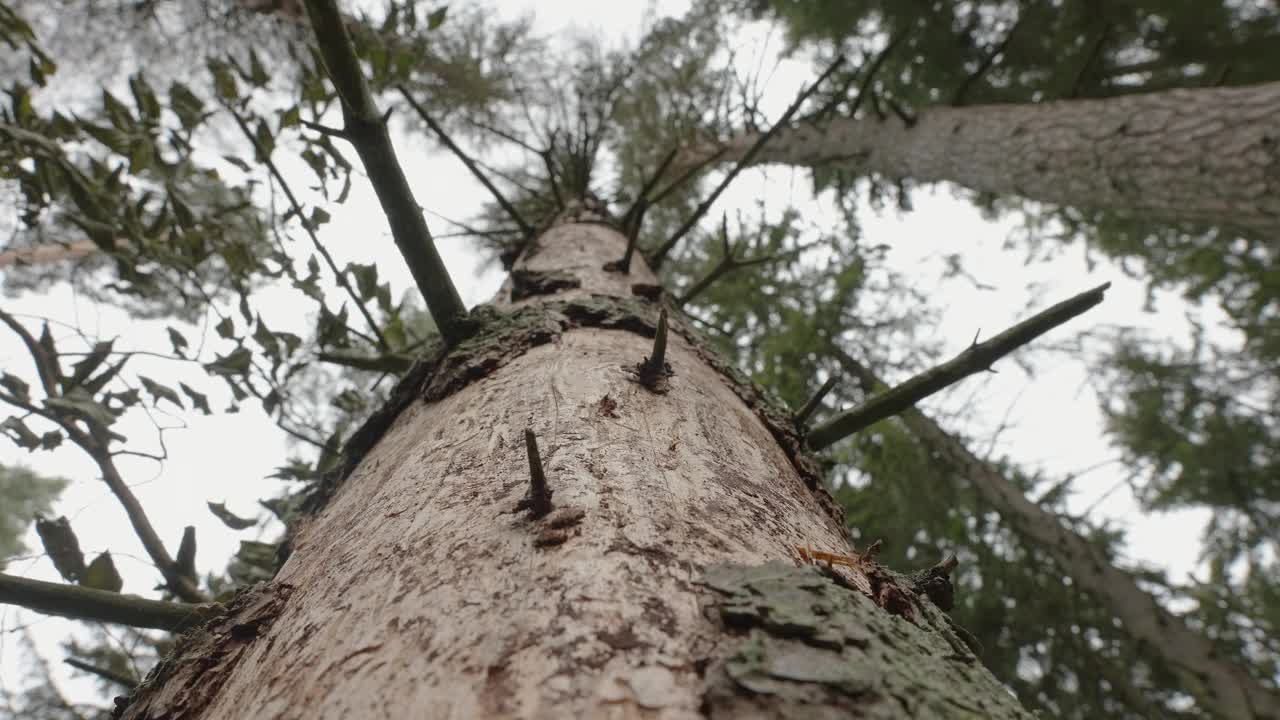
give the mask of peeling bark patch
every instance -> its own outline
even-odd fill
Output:
[[[557,546],[563,544],[569,539],[570,535],[568,530],[561,528],[543,528],[533,540],[534,547],[543,548]]]
[[[533,543],[534,547],[543,548],[557,546],[564,543],[577,532],[571,529],[581,523],[586,514],[584,510],[577,508],[563,508],[548,516],[542,521],[540,530],[534,538]]]
[[[228,605],[226,613],[183,635],[171,653],[155,666],[127,700],[117,698],[113,717],[126,719],[163,718],[170,720],[187,717],[193,712],[197,713],[212,701],[243,655],[281,613],[295,588],[286,584],[262,584],[240,591]]]
[[[598,631],[595,637],[616,651],[623,651],[630,650],[645,646],[644,642],[635,634],[630,625],[625,625],[616,631]]]
[[[546,525],[550,528],[557,528],[562,529],[571,527],[580,523],[586,515],[585,511],[579,508],[564,508],[551,514],[546,520]]]
[[[938,634],[883,612],[860,593],[851,591],[811,569],[775,561],[759,566],[718,565],[708,568],[701,582],[716,592],[715,606],[726,625],[739,631],[739,640],[726,642],[706,672],[703,709],[709,718],[863,717],[868,718],[1031,718],[983,667],[950,662],[950,644]]]
[[[552,294],[563,290],[581,287],[581,279],[566,271],[538,271],[523,269],[516,269],[511,272],[511,300],[514,302],[538,295]]]
[[[617,412],[618,404],[609,394],[605,394],[600,400],[597,406],[597,413],[602,416],[614,419],[620,418]]]
[[[675,635],[677,628],[677,623],[675,615],[669,606],[662,599],[655,597],[647,597],[642,602],[643,611],[642,615],[646,622],[648,627],[658,630],[670,637]]]

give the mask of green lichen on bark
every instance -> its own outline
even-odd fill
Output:
[[[710,718],[830,718],[854,716],[864,718],[1033,718],[975,658],[957,654],[954,641],[944,636],[946,624],[933,616],[941,613],[926,601],[917,603],[914,621],[882,610],[867,597],[811,569],[776,561],[760,566],[715,565],[707,570],[702,582],[717,593],[719,618],[736,634],[707,669],[704,710]]]

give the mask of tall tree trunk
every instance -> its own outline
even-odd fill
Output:
[[[804,124],[781,130],[758,154],[756,161],[811,166],[842,164],[857,171],[924,182],[949,181],[979,192],[1020,196],[1031,200],[1159,222],[1208,224],[1268,239],[1280,234],[1280,82],[1241,87],[1184,89],[1095,100],[1074,100],[1023,104],[925,108],[911,125],[898,116],[837,118],[819,126]],[[727,140],[726,160],[739,159],[756,139],[754,132]],[[716,150],[718,146],[687,155],[688,164]]]
[[[227,615],[189,636],[134,695],[122,715],[129,718],[568,717],[1029,717],[977,661],[933,602],[928,588],[854,555],[842,519],[798,443],[788,417],[706,351],[673,311],[666,356],[673,373],[656,393],[637,381],[635,365],[651,353],[660,304],[651,291],[654,275],[637,259],[628,276],[601,270],[625,250],[623,235],[592,217],[564,218],[527,249],[492,312],[479,332],[448,353],[421,361],[396,388],[393,401],[352,438],[343,472],[292,536],[291,553],[272,584],[238,596]],[[516,507],[530,490],[524,429],[535,432],[554,508],[541,520]],[[796,567],[796,546],[845,555],[849,566]]]

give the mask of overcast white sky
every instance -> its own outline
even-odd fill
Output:
[[[1023,317],[1037,286],[1036,309],[1108,280],[1114,282],[1104,304],[1070,325],[1075,329],[1100,322],[1152,326],[1180,338],[1185,337],[1185,304],[1175,297],[1162,298],[1158,317],[1142,313],[1143,289],[1103,262],[1090,273],[1078,253],[1051,264],[1024,265],[1021,251],[1001,248],[1012,225],[985,222],[974,208],[950,198],[945,188],[917,195],[913,214],[863,215],[865,236],[893,247],[888,260],[946,309],[937,332],[952,353],[964,349],[979,328],[988,337]],[[279,483],[264,479],[285,457],[283,436],[255,404],[246,404],[238,415],[181,416],[187,427],[164,434],[169,457],[163,466],[141,461],[122,461],[122,468],[163,539],[174,548],[186,524],[197,524],[200,572],[221,570],[242,539],[274,540],[278,527],[238,532],[225,528],[206,510],[205,501],[226,501],[232,511],[253,516],[257,500],[277,493]],[[1013,425],[998,437],[997,450],[1058,477],[1115,457],[1102,438],[1098,404],[1088,385],[1085,367],[1067,361],[1044,367],[1035,378],[1027,378],[1013,363],[1003,362],[998,375],[988,376],[976,413],[983,423],[970,431],[986,437],[1006,416]],[[87,554],[110,548],[129,592],[148,593],[158,578],[122,514],[85,457],[72,447],[34,456],[0,440],[0,463],[22,463],[75,480],[55,511],[69,517]],[[1190,512],[1143,517],[1124,489],[1111,496],[1094,514],[1123,523],[1130,531],[1129,557],[1170,569],[1180,578],[1194,567],[1204,513]],[[348,260],[373,261],[398,290],[409,286],[409,280],[370,192],[358,187],[348,204],[336,209],[322,236],[342,266]],[[49,316],[107,336],[122,335],[117,347],[168,347],[163,324],[134,323],[114,311],[98,311],[59,286],[46,294],[2,301],[10,313]],[[401,141],[400,150],[417,193],[427,207],[464,220],[487,196],[451,156]],[[571,27],[614,38],[637,37],[646,3],[496,1],[503,13],[533,12],[542,34]],[[75,623],[0,607],[0,681],[11,690],[21,679],[16,630],[29,627],[45,657],[56,663],[64,656],[57,645],[75,628]],[[804,204],[807,220],[835,222],[835,215],[809,199],[807,175],[784,167],[746,173],[721,202],[722,207],[747,206],[764,192],[777,201]],[[479,261],[466,240],[443,239],[439,246],[468,306],[487,300],[502,280],[494,270],[479,276]],[[772,74],[764,108],[775,117],[814,72],[802,59],[782,63]],[[1117,483],[1122,468],[1114,464],[1090,473],[1077,482],[1077,508],[1084,508]],[[939,254],[958,251],[995,291],[981,291],[965,280],[942,281]],[[58,580],[50,562],[38,556],[11,562],[6,571],[34,578]],[[27,370],[29,358],[10,333],[0,334],[0,367]],[[760,32],[737,43],[741,58],[778,51],[779,35]],[[266,298],[261,309],[268,322],[302,312],[288,293],[281,292],[276,303]],[[137,421],[123,430],[133,443],[154,444],[154,428]],[[974,395],[973,379],[932,406],[957,407]],[[91,682],[66,679],[63,687],[73,697],[96,698]],[[156,378],[173,377],[171,365],[138,363],[134,371],[150,367]],[[213,386],[198,369],[184,379],[195,388]],[[661,2],[660,14],[678,12],[687,2]],[[27,545],[40,546],[32,531]],[[443,227],[427,215],[434,230]],[[65,327],[56,337],[72,335]]]

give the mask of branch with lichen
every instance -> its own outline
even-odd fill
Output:
[[[135,627],[180,632],[221,613],[224,607],[217,603],[189,604],[151,600],[135,596],[68,584],[55,583],[31,579],[0,573],[0,604],[15,605],[44,614],[61,616],[81,620],[117,623]]]

